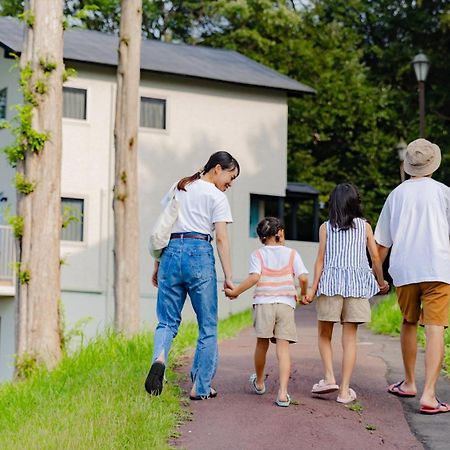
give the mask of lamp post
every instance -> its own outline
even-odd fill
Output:
[[[413,59],[412,63],[418,83],[419,95],[419,108],[420,130],[420,137],[425,137],[425,82],[428,74],[430,63],[428,59],[425,54],[419,53]]]
[[[402,139],[401,139],[396,146],[396,149],[398,153],[398,157],[400,162],[400,174],[401,182],[405,181],[406,177],[405,172],[403,166],[404,166],[404,162],[407,146],[406,142]]]

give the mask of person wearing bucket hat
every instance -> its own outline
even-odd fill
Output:
[[[437,145],[424,139],[418,139],[411,142],[407,147],[404,163],[404,171],[412,177],[403,182],[390,193],[382,209],[375,231],[375,238],[383,262],[391,248],[389,272],[392,277],[403,318],[401,333],[401,345],[405,374],[404,380],[388,386],[388,392],[401,397],[414,397],[417,393],[415,378],[415,368],[417,348],[416,334],[418,324],[424,326],[426,336],[425,381],[420,400],[420,414],[434,414],[450,412],[450,405],[439,401],[436,396],[436,384],[441,368],[444,351],[444,330],[448,326],[450,287],[450,188],[443,184],[432,179],[432,174],[439,168],[441,161],[441,151]]]

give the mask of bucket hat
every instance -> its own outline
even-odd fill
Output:
[[[439,168],[441,161],[441,152],[439,146],[423,138],[419,138],[409,143],[407,147],[404,162],[404,171],[411,176],[425,176],[430,175]]]

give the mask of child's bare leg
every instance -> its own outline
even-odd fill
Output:
[[[287,401],[288,388],[288,384],[290,373],[291,366],[289,350],[289,341],[281,339],[276,339],[276,348],[277,356],[279,367],[279,381],[280,385],[278,395],[278,399],[281,401]]]
[[[343,354],[342,363],[342,380],[340,386],[339,396],[342,398],[349,398],[349,387],[350,381],[355,364],[356,358],[357,330],[358,324],[349,322],[343,322],[342,339]]]
[[[264,372],[266,360],[266,356],[269,345],[269,339],[265,338],[257,338],[257,341],[254,356],[254,361],[256,376],[257,376],[256,381],[256,387],[261,390],[264,386]]]
[[[327,384],[335,384],[336,382],[333,369],[332,344],[331,346],[332,335],[333,333],[334,322],[326,321],[318,321],[318,344],[324,370],[324,379]]]

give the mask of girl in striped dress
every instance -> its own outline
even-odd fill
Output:
[[[318,344],[324,370],[324,377],[312,387],[312,394],[323,394],[339,391],[337,401],[346,404],[355,400],[357,396],[354,390],[350,388],[350,380],[356,360],[357,325],[371,320],[369,298],[380,292],[385,294],[390,287],[384,279],[382,268],[371,226],[363,218],[360,196],[355,186],[348,183],[336,185],[330,196],[329,205],[329,220],[322,224],[319,230],[319,247],[315,267],[314,279],[311,290],[308,294],[307,301],[311,302],[317,295]],[[339,321],[342,325],[342,342],[343,352],[341,385],[337,385],[333,370],[332,359],[332,347],[331,343],[334,323]],[[372,270],[369,265],[366,249],[368,250],[372,261]]]
[[[272,217],[266,217],[257,225],[257,234],[264,247],[253,252],[250,258],[249,276],[237,287],[233,289],[225,288],[225,293],[232,300],[256,284],[253,302],[254,314],[254,326],[256,331],[257,341],[254,356],[255,372],[249,379],[253,391],[257,394],[261,395],[265,393],[264,371],[267,353],[270,341],[276,343],[276,350],[279,366],[279,388],[276,402],[278,406],[285,407],[289,406],[288,382],[290,374],[290,363],[289,344],[297,341],[297,335],[294,314],[297,298],[297,291],[295,285],[295,277],[299,280],[303,300],[306,301],[307,288],[308,284],[307,271],[299,255],[296,251],[285,246],[284,227],[279,219]]]

